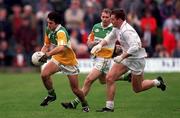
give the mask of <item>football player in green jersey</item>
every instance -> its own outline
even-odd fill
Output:
[[[44,66],[44,67],[41,72],[41,78],[45,88],[46,88],[48,92],[48,96],[44,98],[44,99],[40,105],[42,106],[46,106],[51,102],[55,101],[56,99],[56,95],[55,91],[53,87],[52,75],[57,72],[61,72],[67,76],[69,80],[70,86],[73,93],[80,99],[82,106],[82,111],[85,112],[89,112],[89,109],[87,101],[85,100],[85,96],[83,91],[79,88],[78,79],[79,70],[77,66],[77,61],[76,56],[74,52],[70,46],[70,41],[68,33],[64,27],[60,24],[60,18],[59,13],[53,11],[48,14],[46,21],[47,19],[47,24],[46,31],[44,39],[44,44],[42,48],[41,47],[41,51],[45,53],[39,60],[39,61],[44,63],[48,62]],[[52,58],[47,62],[47,59],[48,57]],[[54,46],[54,48],[50,47]]]

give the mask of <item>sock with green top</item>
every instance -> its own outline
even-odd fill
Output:
[[[48,89],[48,94],[51,96],[56,96],[55,90],[54,89],[50,89],[49,91]]]
[[[88,104],[86,100],[82,102],[81,101],[82,107],[84,107],[88,106]]]

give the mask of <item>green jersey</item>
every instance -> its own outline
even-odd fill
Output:
[[[103,27],[102,25],[102,21],[101,23],[95,24],[88,38],[88,40],[96,42],[101,42],[99,41],[104,40],[105,37],[111,32],[113,27],[112,24],[110,24],[106,27]],[[99,52],[95,54],[95,56],[105,58],[111,58],[113,53],[115,44],[110,44],[108,45],[103,47]]]

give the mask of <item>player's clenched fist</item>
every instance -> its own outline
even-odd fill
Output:
[[[113,61],[114,59],[114,62],[118,63],[122,63],[121,62],[123,59],[121,55],[119,56],[114,57]]]

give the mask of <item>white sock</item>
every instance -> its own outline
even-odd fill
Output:
[[[106,101],[106,108],[113,109],[114,107],[114,101]]]
[[[159,86],[160,84],[160,82],[156,79],[154,79],[153,82],[154,82],[154,86]]]

